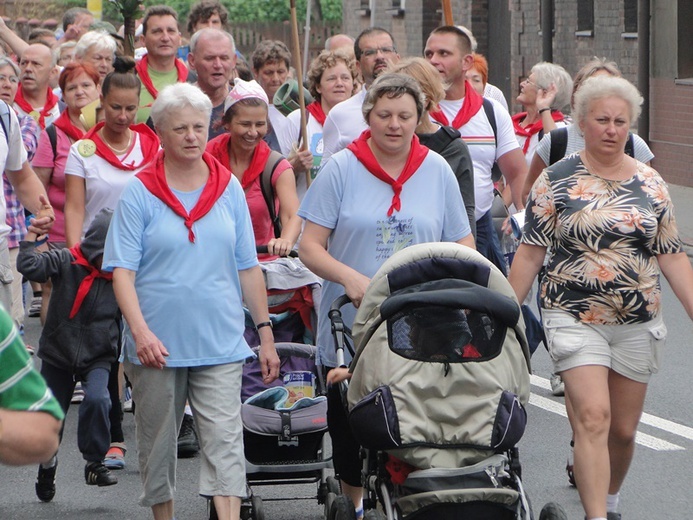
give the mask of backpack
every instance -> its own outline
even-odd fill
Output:
[[[50,141],[51,146],[53,154],[53,157],[55,161],[57,154],[57,134],[56,127],[52,124],[45,129]]]
[[[548,166],[552,165],[565,157],[567,148],[568,134],[568,127],[562,127],[553,130],[550,132],[551,140],[551,146]],[[632,132],[629,132],[629,136],[625,146],[625,153],[634,158],[634,138]]]
[[[0,124],[4,132],[5,138],[9,147],[11,124],[11,108],[6,102],[2,101],[0,103]]]
[[[261,188],[264,200],[265,200],[274,229],[275,238],[280,238],[282,228],[279,215],[276,214],[274,200],[274,191],[271,180],[274,172],[280,161],[284,159],[283,155],[276,151],[272,150],[269,156],[261,175]]]

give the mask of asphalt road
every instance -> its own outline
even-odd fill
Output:
[[[693,460],[693,379],[691,375],[691,342],[693,326],[667,285],[664,290],[665,321],[669,329],[669,336],[659,372],[651,383],[633,465],[622,491],[623,520],[693,519],[691,488]],[[49,504],[40,503],[34,493],[35,467],[18,468],[0,467],[0,519],[36,520],[81,519],[117,520],[151,518],[149,511],[137,505],[140,488],[135,449],[133,416],[126,413],[124,425],[129,450],[126,456],[127,468],[117,472],[119,484],[108,488],[88,487],[83,480],[83,463],[76,446],[76,405],[67,417],[64,441],[60,451],[56,498]],[[547,354],[539,349],[532,360],[534,371],[528,428],[520,446],[524,484],[537,512],[547,501],[557,501],[566,508],[571,519],[582,519],[583,515],[576,490],[568,486],[564,469],[570,433],[561,398],[552,397],[548,386],[550,367]],[[273,486],[257,488],[255,492],[265,500],[266,518],[276,520],[317,520],[322,518],[322,508],[315,499],[295,499],[315,495],[315,485],[298,486]],[[179,460],[176,499],[176,519],[183,520],[206,518],[206,501],[197,495],[198,459]],[[37,345],[38,319],[27,318],[27,340]],[[283,502],[265,499],[289,498]]]

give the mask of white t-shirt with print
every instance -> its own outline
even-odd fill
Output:
[[[491,170],[496,160],[505,154],[519,147],[510,115],[496,100],[488,99],[493,105],[498,136],[494,136],[493,129],[482,106],[476,114],[464,125],[458,128],[462,138],[468,146],[472,159],[474,168],[475,214],[477,220],[490,210],[493,200],[493,186]],[[442,110],[451,123],[463,105],[464,98],[457,100],[444,100],[439,103]]]
[[[27,154],[23,143],[20,129],[18,119],[14,111],[10,109],[10,115],[9,144],[2,127],[0,124],[0,165],[2,168],[0,172],[4,172],[5,170],[18,171],[27,160]],[[6,223],[6,205],[5,198],[3,195],[0,202],[0,238],[6,237],[11,229]],[[0,182],[4,183],[1,175]],[[4,184],[2,184],[3,190],[4,193]]]
[[[141,168],[132,171],[119,169],[112,165],[107,161],[96,154],[84,158],[78,151],[80,140],[71,146],[65,168],[65,175],[72,175],[84,178],[85,182],[85,213],[82,233],[86,232],[93,219],[99,211],[105,208],[115,209],[120,196],[128,182]],[[117,157],[125,164],[141,164],[143,159],[139,135],[137,132],[132,132],[136,140],[128,151]]]

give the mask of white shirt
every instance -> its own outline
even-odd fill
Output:
[[[519,147],[510,115],[497,101],[490,99],[493,104],[497,130],[496,138],[483,107],[464,125],[458,129],[462,138],[468,146],[472,158],[474,169],[475,215],[477,220],[490,210],[493,200],[493,184],[491,176],[491,172],[493,165],[498,158]],[[442,100],[439,105],[449,121],[453,121],[463,104],[464,98],[459,100]]]
[[[321,163],[323,151],[323,126],[309,113],[307,113],[306,129],[308,136],[308,148],[311,152],[313,156],[313,168],[311,168],[311,177],[314,179]],[[292,151],[300,136],[300,108],[289,114],[286,119],[287,123],[277,135],[282,154],[287,158]],[[297,173],[296,183],[297,193],[300,202],[301,201],[308,187],[307,183],[306,172]]]
[[[363,132],[368,126],[362,115],[362,108],[366,93],[365,85],[359,92],[350,98],[339,103],[332,108],[327,116],[323,129],[323,149],[322,164],[324,164],[330,156],[345,148]]]
[[[71,146],[65,168],[65,175],[72,175],[84,178],[85,182],[85,211],[83,229],[82,233],[86,232],[93,219],[100,210],[106,208],[115,209],[121,194],[128,182],[141,168],[132,171],[118,169],[95,153],[88,157],[83,157],[78,150],[79,140]],[[136,138],[131,148],[125,154],[116,156],[125,164],[141,164],[143,159],[139,134],[133,131]]]
[[[507,111],[509,111],[508,104],[506,99],[503,93],[499,88],[494,85],[487,83],[485,87],[483,95],[484,97],[498,101],[505,109]]]

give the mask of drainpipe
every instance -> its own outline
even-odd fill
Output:
[[[638,133],[649,145],[650,117],[649,111],[650,105],[650,10],[650,0],[638,0],[638,63],[637,86],[644,99],[641,116],[638,122]]]
[[[542,42],[542,60],[548,62],[553,62],[552,38],[553,38],[552,18],[553,10],[553,0],[541,0],[541,20]]]

